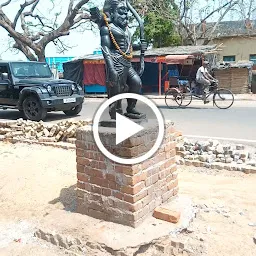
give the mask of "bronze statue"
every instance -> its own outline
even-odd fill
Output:
[[[92,20],[98,24],[100,29],[102,52],[105,60],[106,70],[106,81],[108,96],[110,98],[121,93],[125,93],[126,92],[139,94],[142,86],[140,76],[144,70],[144,53],[147,49],[147,45],[144,39],[144,33],[143,24],[137,12],[133,8],[127,0],[106,0],[103,9],[103,14],[101,14],[97,8],[91,9]],[[140,44],[132,45],[132,38],[127,28],[128,24],[128,12],[131,11],[139,23],[141,35],[141,40]],[[145,118],[145,114],[140,113],[136,108],[137,99],[127,99],[127,106],[125,115],[130,118],[137,119]],[[136,50],[141,50],[141,66],[139,76],[132,66],[131,62],[133,49]],[[109,112],[111,119],[116,119],[116,113],[123,114],[121,101],[117,101],[109,106]]]

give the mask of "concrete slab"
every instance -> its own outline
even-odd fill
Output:
[[[151,217],[147,218],[144,223],[135,229],[130,227],[110,222],[98,220],[85,215],[81,215],[76,213],[66,212],[62,210],[57,210],[45,217],[38,228],[37,236],[46,240],[47,240],[47,235],[50,242],[57,238],[60,236],[65,248],[69,246],[68,244],[73,244],[70,241],[80,241],[76,243],[82,245],[94,244],[94,247],[98,245],[105,248],[110,248],[115,251],[124,251],[130,248],[140,247],[142,245],[149,244],[153,241],[161,238],[168,237],[172,234],[177,234],[182,230],[188,227],[195,215],[195,213],[192,202],[189,198],[179,197],[172,202],[164,205],[164,207],[179,210],[181,211],[181,220],[176,224],[169,223]],[[64,242],[63,241],[65,237],[69,237],[69,241]],[[61,245],[57,241],[56,244]]]

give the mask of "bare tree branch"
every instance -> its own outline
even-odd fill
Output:
[[[33,0],[29,1],[25,1],[25,3],[20,5],[20,8],[16,15],[12,25],[15,30],[17,23],[17,22],[20,16],[25,9],[27,7],[35,3],[36,1],[36,4],[34,8],[35,8],[39,1],[40,0]],[[33,12],[34,10],[32,6]]]
[[[4,7],[10,4],[12,0],[9,0],[0,5],[0,8]]]
[[[213,34],[219,24],[223,19],[225,16],[230,10],[233,6],[237,4],[237,1],[235,2],[226,9],[223,14],[219,17],[218,21],[217,21],[212,29],[209,34],[209,37],[205,39],[203,44],[206,45],[213,39]]]

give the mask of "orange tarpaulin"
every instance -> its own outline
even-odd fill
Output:
[[[169,55],[165,56],[165,61],[162,61],[168,64],[184,64],[188,62],[188,60],[190,60],[194,59],[194,56],[192,55]]]

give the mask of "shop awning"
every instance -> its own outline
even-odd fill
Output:
[[[184,64],[189,63],[193,58],[194,60],[194,56],[192,55],[168,55],[166,56],[165,57],[165,61],[163,61],[167,64]]]

